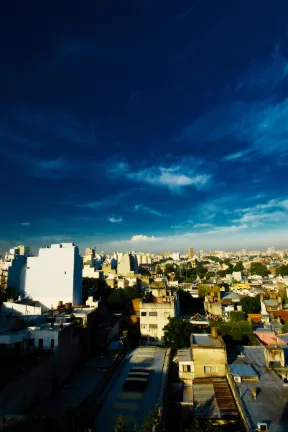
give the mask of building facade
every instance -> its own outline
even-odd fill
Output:
[[[175,317],[179,315],[179,301],[177,292],[173,293],[171,290],[167,291],[166,288],[150,288],[150,292],[140,303],[140,326],[141,336],[143,343],[154,344],[158,345],[162,344],[164,335],[164,328],[169,322],[169,317]]]
[[[132,253],[128,252],[123,254],[119,257],[120,253],[118,256],[118,260],[117,271],[118,275],[126,276],[129,273],[138,273],[138,263],[136,254],[133,251]]]
[[[1,289],[5,290],[10,287],[13,291],[13,296],[16,298],[20,293],[20,286],[21,274],[25,266],[27,260],[27,256],[29,252],[29,248],[23,246],[20,246],[10,249],[9,253],[6,253],[4,259],[0,263],[0,285]]]
[[[48,309],[57,307],[58,302],[69,303],[76,306],[82,304],[82,260],[80,256],[78,247],[71,243],[64,243],[60,244],[52,244],[51,247],[40,248],[38,257],[28,257],[25,272],[22,279],[21,288],[23,295],[39,301],[42,305]]]

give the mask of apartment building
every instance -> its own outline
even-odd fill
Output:
[[[11,287],[14,291],[14,297],[18,296],[20,292],[20,285],[21,273],[25,265],[27,259],[27,255],[30,253],[30,249],[22,245],[11,249],[8,253],[5,254],[4,259],[0,263],[0,288],[4,290]]]
[[[169,317],[174,317],[179,315],[179,300],[177,292],[173,292],[172,290],[167,290],[165,282],[158,282],[158,287],[155,282],[152,286],[149,287],[150,291],[140,303],[140,326],[141,336],[143,343],[154,344],[162,344],[164,333],[163,329],[168,323]]]
[[[117,274],[122,276],[126,276],[127,274],[132,272],[137,273],[138,271],[138,263],[136,254],[133,252],[128,252],[121,255],[119,253],[118,257]]]
[[[77,246],[73,243],[64,243],[60,244],[54,244],[44,248],[40,248],[38,257],[28,257],[25,271],[21,283],[21,289],[25,297],[29,297],[39,301],[44,307],[48,309],[57,307],[58,302],[71,303],[74,305],[82,305],[82,260]]]

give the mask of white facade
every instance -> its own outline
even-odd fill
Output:
[[[175,317],[179,315],[179,302],[177,294],[176,295],[166,296],[162,297],[162,303],[154,302],[153,303],[147,302],[140,302],[140,326],[141,336],[144,343],[148,343],[161,344],[163,341],[164,332],[163,329],[167,325],[169,321],[169,317]]]
[[[0,261],[0,286],[4,289],[11,287],[15,289],[15,295],[19,295],[20,291],[20,281],[22,269],[24,268],[27,258],[28,257],[20,252],[25,252],[25,246],[19,246],[10,250],[5,256],[3,261]]]
[[[117,273],[119,275],[125,276],[130,273],[134,272],[137,273],[138,271],[138,265],[137,258],[135,253],[132,253],[128,252],[130,253],[125,253],[119,258],[120,253],[118,256],[118,260]]]
[[[74,305],[82,305],[82,261],[80,256],[78,247],[71,243],[64,243],[62,244],[54,244],[46,248],[40,248],[38,257],[28,257],[26,269],[23,278],[22,290],[24,295],[38,301],[48,309],[57,307],[59,301],[66,303],[71,303]]]
[[[172,259],[175,261],[179,261],[180,259],[180,253],[179,252],[176,252],[172,253]]]

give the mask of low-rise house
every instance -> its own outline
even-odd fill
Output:
[[[178,350],[176,355],[172,361],[178,363],[179,371],[179,378],[183,384],[183,402],[181,402],[183,418],[187,417],[191,419],[191,411],[193,411],[195,416],[203,419],[218,418],[237,418],[238,414],[230,389],[226,380],[227,368],[227,357],[225,345],[216,328],[212,328],[212,334],[191,334],[190,348]]]

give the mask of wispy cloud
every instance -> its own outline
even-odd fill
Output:
[[[132,236],[130,240],[133,242],[138,241],[156,240],[156,237],[152,236],[151,237],[140,234],[141,235],[136,235]]]
[[[210,223],[197,223],[199,224],[195,224],[194,223],[193,228],[203,228],[210,227],[213,225]]]
[[[136,212],[140,211],[144,212],[160,217],[166,217],[166,215],[156,210],[144,205],[145,204],[138,204],[133,207],[133,211]]]
[[[189,165],[189,161],[183,161],[179,163],[168,166],[159,165],[154,165],[147,168],[135,170],[126,162],[117,161],[117,162],[109,164],[108,171],[108,176],[117,177],[123,176],[133,182],[144,183],[157,187],[164,187],[174,191],[178,192],[183,188],[191,186],[199,190],[206,186],[211,178],[211,174],[196,172]]]
[[[226,140],[233,141],[236,150],[221,158],[227,161],[244,161],[248,158],[255,158],[260,155],[267,155],[281,151],[286,151],[287,147],[288,124],[286,120],[288,115],[288,99],[282,99],[280,92],[277,100],[275,96],[271,97],[271,91],[281,83],[288,79],[288,60],[282,56],[276,49],[266,68],[262,65],[256,67],[252,66],[250,72],[242,77],[241,86],[250,90],[249,97],[236,100],[230,104],[219,106],[194,121],[188,126],[182,130],[178,139],[206,143]],[[257,86],[262,86],[261,98],[258,93],[251,93],[251,88],[256,89]],[[238,83],[238,90],[241,89]]]
[[[234,233],[248,228],[248,226],[247,224],[243,224],[241,225],[225,226],[221,226],[217,227],[214,229],[213,230],[204,232],[204,234],[225,234]]]
[[[24,227],[27,227],[31,225],[29,222],[20,222],[20,225]]]
[[[77,119],[71,115],[57,111],[47,112],[35,111],[25,108],[25,110],[13,114],[13,117],[24,124],[34,128],[40,132],[44,133],[56,138],[66,140],[73,143],[82,144],[90,144],[95,143],[95,135],[93,126],[90,123],[88,126],[84,125]]]
[[[237,219],[233,219],[233,222],[238,223],[250,223],[253,227],[263,223],[275,223],[283,221],[288,221],[288,199],[274,199],[262,204],[257,204],[256,206],[252,207],[236,209],[235,212],[241,214],[241,217]]]
[[[223,158],[224,161],[231,161],[236,160],[241,158],[241,159],[252,151],[251,149],[247,149],[245,150],[233,153],[228,155]]]
[[[257,59],[253,59],[252,63],[250,67],[240,80],[236,83],[235,90],[236,92],[240,92],[247,89],[248,90],[260,88],[264,88],[267,90],[272,91],[284,81],[288,75],[288,61],[285,57],[281,55],[280,51],[280,47],[278,44],[275,48],[268,61],[265,61]]]
[[[113,216],[112,214],[109,218],[108,216],[108,221],[112,223],[120,223],[124,220],[123,219],[122,217],[116,217],[115,214]]]
[[[32,172],[36,177],[46,179],[60,179],[65,177],[72,172],[71,171],[75,169],[76,165],[70,161],[66,160],[62,157],[58,157],[53,159],[47,160],[35,160],[32,168]]]

